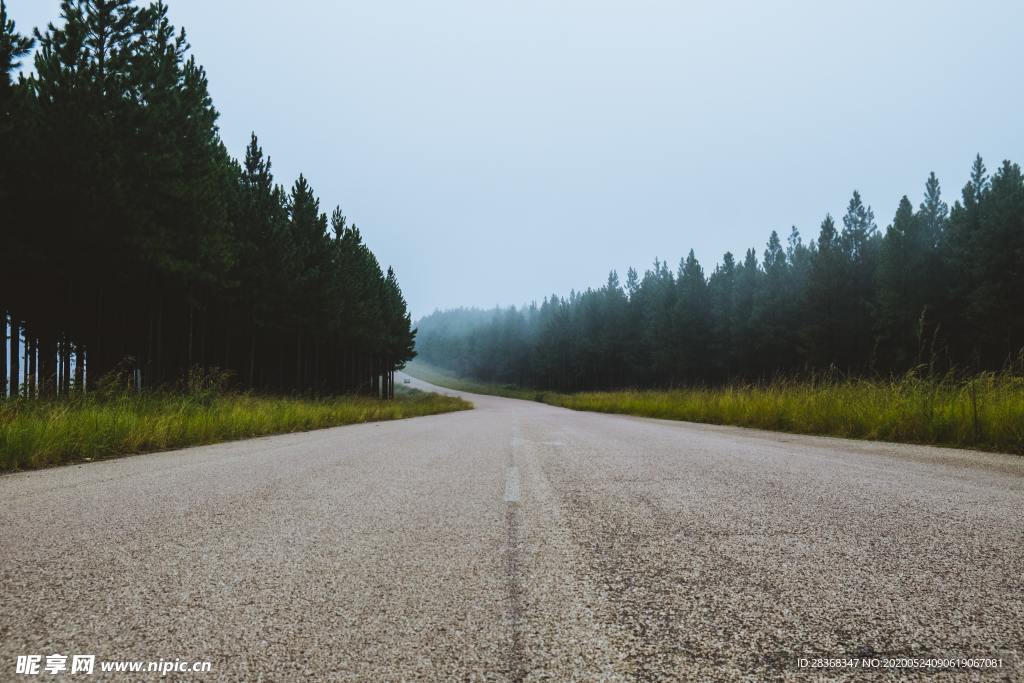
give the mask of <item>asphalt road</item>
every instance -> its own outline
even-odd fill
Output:
[[[31,680],[15,675],[16,655],[89,653],[101,660],[207,660],[213,668],[202,680],[498,680],[830,680],[835,679],[1024,680],[1024,457],[852,441],[575,412],[522,401],[472,395],[476,411],[288,435],[0,477],[0,680]],[[800,669],[800,657],[865,658],[1002,658],[1002,668],[931,672],[924,670]]]

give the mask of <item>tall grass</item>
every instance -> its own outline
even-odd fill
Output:
[[[457,390],[531,400],[572,409],[715,424],[739,426],[787,432],[1024,453],[1024,375],[1019,364],[1003,373],[986,373],[967,378],[933,373],[927,366],[892,379],[847,379],[832,375],[714,388],[606,391],[565,394],[481,383],[459,378],[446,371],[418,361],[409,365],[409,372],[426,381]]]
[[[65,400],[0,400],[0,471],[31,468],[226,441],[271,434],[310,430],[347,424],[421,416],[471,408],[471,404],[458,398],[405,390],[389,402],[357,397],[310,398],[278,397],[204,391],[174,393],[164,392],[77,397]]]
[[[949,377],[934,379],[911,373],[891,380],[826,380],[782,381],[766,385],[750,385],[713,389],[693,389],[662,391],[624,391],[542,395],[543,402],[567,408],[820,435],[949,446],[1024,453],[1024,377],[1012,374],[984,374],[963,381]]]

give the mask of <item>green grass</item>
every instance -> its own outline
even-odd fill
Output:
[[[746,385],[721,388],[636,391],[590,392],[567,394],[506,388],[458,380],[456,385],[434,369],[433,383],[468,391],[530,399],[571,409],[745,427],[796,433],[1024,453],[1024,377],[1017,374],[985,374],[966,380],[925,378],[912,373],[890,380],[792,380],[763,385]],[[412,370],[419,377],[420,367]]]
[[[89,396],[67,400],[41,401],[20,400],[0,402],[0,471],[26,469],[247,438],[265,435],[309,430],[349,424],[414,417],[472,408],[472,404],[461,399],[410,390],[403,387],[394,400],[384,401],[358,397],[308,398],[259,396],[251,394],[171,393],[128,394],[110,397]]]
[[[539,393],[534,390],[526,389],[512,385],[498,385],[479,382],[461,377],[449,371],[419,360],[415,360],[408,363],[404,369],[406,373],[426,382],[439,386],[459,391],[527,400],[538,400]]]

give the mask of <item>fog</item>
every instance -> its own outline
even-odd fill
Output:
[[[929,170],[938,173],[948,202],[957,196],[977,152],[994,168],[1003,157],[1024,162],[1023,90],[1010,76],[1020,62],[1024,4],[1017,2],[736,3],[608,2],[379,2],[168,0],[175,23],[187,27],[197,59],[207,67],[226,145],[238,156],[254,129],[285,185],[303,171],[327,206],[341,205],[385,265],[394,265],[415,318],[441,306],[513,304],[603,283],[610,268],[645,267],[657,256],[674,263],[692,247],[708,271],[725,250],[761,249],[772,228],[786,234],[792,224],[812,238],[825,212],[840,213],[856,187],[885,226],[905,192],[917,203]],[[56,18],[57,1],[8,0],[8,10],[22,30]]]

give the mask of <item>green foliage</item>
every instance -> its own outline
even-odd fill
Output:
[[[34,44],[34,40],[19,33],[16,28],[16,23],[8,15],[5,0],[0,0],[0,147],[5,157],[13,147],[14,111],[19,104],[13,100],[18,92],[12,85],[12,75],[20,66],[22,59],[29,54]],[[9,175],[17,174],[17,168],[5,160],[0,162],[0,202],[6,203],[10,180]]]
[[[236,384],[254,389],[311,393],[351,392],[390,395],[390,374],[413,356],[414,331],[394,272],[385,274],[355,228],[341,218],[332,235],[311,184],[301,174],[289,193],[277,184],[254,134],[241,165],[230,157],[222,142],[205,71],[191,54],[185,31],[174,28],[164,2],[142,5],[130,0],[62,0],[59,20],[36,33],[35,73],[11,85],[10,74],[32,43],[17,33],[0,4],[0,63],[2,67],[0,191],[7,193],[1,217],[5,252],[19,254],[0,268],[0,309],[25,336],[14,346],[39,348],[39,363],[26,384],[48,395],[70,392],[73,372],[75,389],[94,388],[105,374],[122,371],[125,358],[134,359],[128,373],[135,387],[173,386],[195,366],[230,370]]]
[[[408,390],[399,393],[392,402],[357,397],[312,399],[212,392],[208,375],[186,392],[115,393],[104,396],[94,395],[66,400],[16,400],[0,402],[0,471],[32,468],[233,440],[272,434],[310,430],[349,424],[421,416],[472,408],[470,403],[457,398]]]
[[[724,385],[835,371],[845,377],[896,377],[925,362],[931,372],[968,374],[1005,369],[1024,347],[1024,182],[1019,165],[1006,161],[990,179],[979,157],[961,199],[949,211],[934,173],[928,177],[919,210],[904,196],[884,236],[876,227],[873,209],[854,191],[839,228],[830,214],[824,217],[816,239],[806,246],[794,227],[784,248],[777,231],[770,234],[760,263],[756,249],[748,248],[740,261],[728,252],[707,277],[692,250],[674,273],[660,259],[641,276],[631,269],[624,291],[613,277],[604,287],[546,298],[541,305],[490,311],[460,309],[433,313],[418,322],[418,353],[428,363],[482,383],[567,391]]]
[[[0,73],[0,85],[5,95],[11,83],[11,73],[19,67],[22,59],[31,51],[34,41],[29,37],[19,34],[16,29],[16,23],[9,17],[4,0],[0,0]]]

